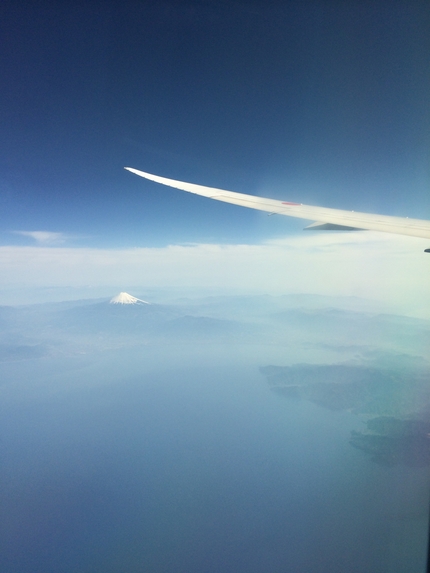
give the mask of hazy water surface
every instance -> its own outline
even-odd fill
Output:
[[[21,362],[7,365],[10,379],[1,411],[2,431],[2,572],[178,572],[349,571],[396,572],[424,570],[427,524],[428,469],[378,466],[349,444],[350,431],[364,426],[361,417],[345,412],[333,412],[305,401],[289,400],[270,391],[256,364],[260,358],[250,354],[248,365],[230,349],[205,348],[181,352],[180,347],[146,351],[118,351],[106,359],[71,361],[63,373],[51,367],[51,379],[46,373],[47,365],[28,369],[25,379]],[[14,367],[22,379],[13,383]]]

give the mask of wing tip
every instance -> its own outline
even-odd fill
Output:
[[[139,176],[147,178],[156,177],[150,174],[134,168],[128,167],[124,167],[124,169]]]

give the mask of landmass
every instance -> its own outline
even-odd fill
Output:
[[[277,394],[293,399],[303,399],[333,410],[345,410],[367,417],[367,431],[363,432],[352,431],[350,445],[369,454],[374,462],[387,466],[391,466],[399,464],[416,467],[430,465],[430,368],[418,360],[416,368],[409,363],[408,367],[391,369],[386,367],[350,364],[300,364],[284,367],[270,365],[260,368],[261,373],[266,376],[270,389]]]
[[[422,420],[406,419],[402,420],[391,417],[381,417],[372,419],[367,422],[368,432],[351,432],[350,444],[355,447],[371,455],[371,460],[383,466],[405,465],[411,467],[422,467],[430,465],[430,423]]]

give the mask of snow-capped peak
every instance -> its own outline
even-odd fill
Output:
[[[112,304],[137,304],[141,303],[146,304],[151,304],[146,301],[137,298],[125,292],[120,292],[120,293],[111,299],[110,302]]]

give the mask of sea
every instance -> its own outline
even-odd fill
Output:
[[[1,535],[0,570],[5,573],[288,573],[420,573],[425,571],[427,550],[429,467],[387,467],[374,463],[367,454],[349,445],[351,430],[362,431],[366,419],[349,411],[334,411],[304,400],[284,397],[271,391],[258,366],[280,362],[289,348],[263,349],[248,345],[179,344],[142,346],[69,357],[9,362],[2,365],[0,418],[1,440]]]

